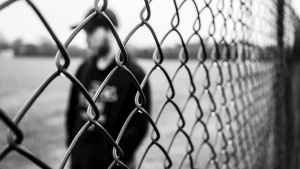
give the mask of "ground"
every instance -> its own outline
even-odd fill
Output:
[[[60,76],[51,83],[41,95],[29,110],[20,124],[20,127],[24,133],[25,137],[23,144],[38,157],[54,168],[58,167],[66,150],[65,143],[65,117],[64,115],[67,103],[70,84],[71,84],[67,78]],[[56,70],[55,64],[53,59],[41,58],[19,58],[15,59],[1,59],[0,64],[0,107],[12,118],[22,106],[31,96],[35,90],[50,74]],[[159,143],[167,150],[174,132],[178,129],[177,124],[179,116],[175,108],[171,104],[167,104],[157,124],[160,131],[161,137]],[[150,82],[152,94],[152,119],[155,120],[162,105],[166,100],[166,94],[168,82],[161,70],[156,69],[150,77]],[[179,109],[182,110],[185,102],[188,98],[190,93],[190,82],[188,74],[186,70],[182,68],[174,80],[175,96],[174,100],[178,105]],[[0,162],[0,168],[11,169],[19,168],[30,169],[39,168],[34,166],[31,162],[15,152],[12,152]],[[178,165],[182,159],[186,151],[187,140],[184,135],[179,133],[174,142],[170,152],[174,165]],[[163,153],[155,146],[150,149],[141,168],[155,168],[163,165],[164,157]],[[186,123],[185,131],[190,135],[190,130],[196,117],[196,102],[190,100],[183,112]],[[180,64],[179,60],[165,60],[163,65],[167,70],[171,78]],[[149,127],[148,135],[135,156],[138,162],[149,144],[152,127]],[[199,124],[196,128],[198,135],[192,138],[195,146],[199,146],[203,137],[203,128]],[[0,149],[6,144],[6,127],[0,121]],[[205,73],[202,71],[195,79],[197,90],[197,96],[200,95],[203,80]],[[138,60],[146,72],[150,70],[154,65],[153,60]],[[80,59],[72,59],[69,72],[74,73],[80,62]],[[205,153],[206,159],[201,161],[208,161],[210,150],[205,146],[200,154]],[[188,63],[192,74],[197,64],[195,60]],[[208,111],[207,99],[201,99],[202,108]],[[214,119],[209,122],[211,132],[216,132],[214,131],[216,120]]]

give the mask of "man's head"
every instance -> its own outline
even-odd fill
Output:
[[[106,56],[112,49],[114,41],[115,41],[112,33],[108,25],[103,18],[99,15],[97,15],[84,26],[83,29],[86,33],[87,36],[86,39],[87,42],[89,55],[92,56],[100,58]],[[111,21],[115,27],[118,27],[118,21],[115,15],[111,10],[107,9],[106,9],[104,13],[106,14]],[[85,17],[87,17],[96,11],[92,8],[86,15]]]

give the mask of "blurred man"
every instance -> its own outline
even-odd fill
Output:
[[[83,28],[87,36],[88,53],[89,57],[81,64],[76,74],[76,76],[89,92],[91,96],[93,96],[110,71],[117,66],[114,60],[118,47],[111,31],[100,15],[92,20]],[[115,139],[116,139],[127,117],[135,108],[134,100],[137,90],[127,74],[123,71],[119,70],[112,77],[107,84],[99,97],[95,103],[101,115],[98,121],[109,133]],[[112,146],[104,137],[99,130],[92,125],[84,132],[77,142],[71,154],[71,169],[93,169],[108,168],[113,161],[112,150]],[[68,108],[66,115],[67,141],[67,146],[69,146],[73,139],[84,124],[88,121],[87,110],[89,104],[78,88],[73,85],[72,88]],[[147,130],[147,122],[140,113],[137,113],[130,123],[120,144],[125,156],[122,160],[126,165],[131,165],[135,151],[145,135]],[[142,69],[130,57],[126,66],[135,76],[140,83],[145,75]],[[112,11],[108,9],[105,12],[116,28],[118,26],[118,22],[116,17]],[[144,92],[146,96],[147,102],[144,108],[149,112],[149,103],[150,99],[149,90],[149,86],[147,83],[144,88]],[[86,17],[93,13],[95,9],[91,9],[86,16]]]

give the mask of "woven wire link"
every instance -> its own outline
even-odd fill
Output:
[[[116,164],[124,168],[129,168],[122,161],[124,154],[119,144],[130,120],[137,113],[141,113],[148,121],[151,127],[150,133],[147,137],[151,140],[139,158],[137,168],[141,168],[149,155],[149,151],[155,148],[164,155],[162,163],[163,168],[236,168],[272,168],[275,160],[274,155],[275,115],[278,111],[276,106],[275,98],[282,98],[282,94],[279,70],[284,63],[284,56],[280,54],[277,34],[279,27],[275,24],[279,16],[277,12],[278,3],[274,0],[263,1],[259,0],[208,0],[202,1],[190,0],[172,1],[172,8],[175,12],[170,21],[170,29],[160,40],[149,21],[152,14],[151,1],[144,0],[144,7],[140,13],[140,21],[122,42],[115,28],[104,12],[109,4],[107,0],[103,0],[101,8],[99,6],[100,0],[94,0],[94,6],[96,12],[87,17],[73,32],[64,44],[60,42],[40,12],[30,0],[26,0],[27,4],[33,9],[49,32],[59,49],[55,57],[57,71],[53,72],[37,89],[13,119],[9,118],[4,110],[0,110],[0,118],[8,128],[7,143],[0,151],[0,163],[11,151],[16,151],[41,168],[52,168],[35,156],[32,152],[22,145],[23,137],[23,132],[18,126],[29,109],[52,81],[62,74],[78,87],[90,104],[87,113],[89,119],[77,134],[65,154],[60,164],[60,169],[64,167],[71,152],[77,141],[90,125],[94,125],[110,143],[113,147],[113,160],[109,168],[113,168]],[[97,12],[108,24],[119,46],[119,50],[115,57],[117,65],[108,75],[93,97],[91,97],[83,86],[68,70],[71,61],[67,48],[71,41],[87,22],[96,16]],[[134,84],[138,92],[134,101],[136,106],[124,124],[116,140],[97,122],[100,114],[96,107],[95,102],[112,76],[118,71],[125,71]],[[152,57],[154,66],[148,71],[141,84],[126,66],[128,56],[125,48],[128,41],[142,26],[146,26],[153,37],[156,47]],[[158,111],[150,114],[155,114],[155,118],[150,116],[143,106],[147,101],[142,90],[145,84],[157,69],[163,74],[168,84],[164,102],[162,102]],[[174,33],[180,41],[180,49],[177,59],[180,63],[174,72],[168,72],[163,65],[165,59],[163,46],[170,37]],[[161,129],[157,127],[162,115],[167,113],[176,117],[174,133],[171,133],[168,144],[164,145],[161,140]],[[285,3],[285,11],[284,30],[292,32],[299,28],[299,21],[289,4]],[[177,78],[182,71],[186,74],[188,87],[181,89],[188,96],[179,103],[176,88]],[[186,40],[185,32],[180,31],[181,22],[187,17],[195,18],[194,25],[189,29],[193,30]],[[175,142],[180,137],[185,149],[178,156],[174,157],[177,148]],[[286,33],[283,40],[287,46],[293,46],[294,35]],[[183,15],[181,11],[188,4],[193,5],[194,14]],[[197,39],[198,51],[193,55],[188,46],[193,43],[191,39]],[[1,10],[14,3],[16,0],[10,0],[0,5]],[[208,16],[212,21],[207,25],[203,22]],[[190,67],[189,62],[197,62],[196,67]],[[167,112],[167,107],[172,107],[174,112]],[[191,112],[190,104],[195,104]]]

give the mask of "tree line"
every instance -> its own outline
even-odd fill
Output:
[[[16,39],[10,44],[5,45],[6,48],[9,48],[13,50],[16,57],[28,56],[35,57],[53,57],[56,53],[58,50],[57,46],[49,40],[43,39],[38,44],[24,43],[22,39]],[[75,56],[80,56],[85,54],[85,50],[83,48],[73,45],[72,45],[68,47],[68,51],[70,55]]]
[[[25,43],[22,39],[17,39],[10,43],[5,42],[0,40],[0,52],[4,49],[12,49],[16,57],[24,57],[22,56],[31,57],[53,57],[58,50],[57,46],[51,41],[48,39],[44,38],[40,40],[40,43],[36,44]],[[209,58],[211,57],[211,53],[212,45],[205,45],[205,51],[201,48],[200,44],[191,44],[186,46],[187,53],[190,59],[203,59],[204,57]],[[143,58],[152,59],[153,57],[159,58],[160,56],[159,52],[157,51],[154,57],[155,48],[153,47],[136,48],[131,45],[127,45],[126,48],[128,53],[132,56],[138,58]],[[166,59],[179,59],[183,60],[187,57],[186,53],[181,45],[173,45],[175,46],[162,48],[163,56]],[[72,57],[82,57],[86,56],[86,50],[80,46],[70,45],[67,49],[69,53]]]

